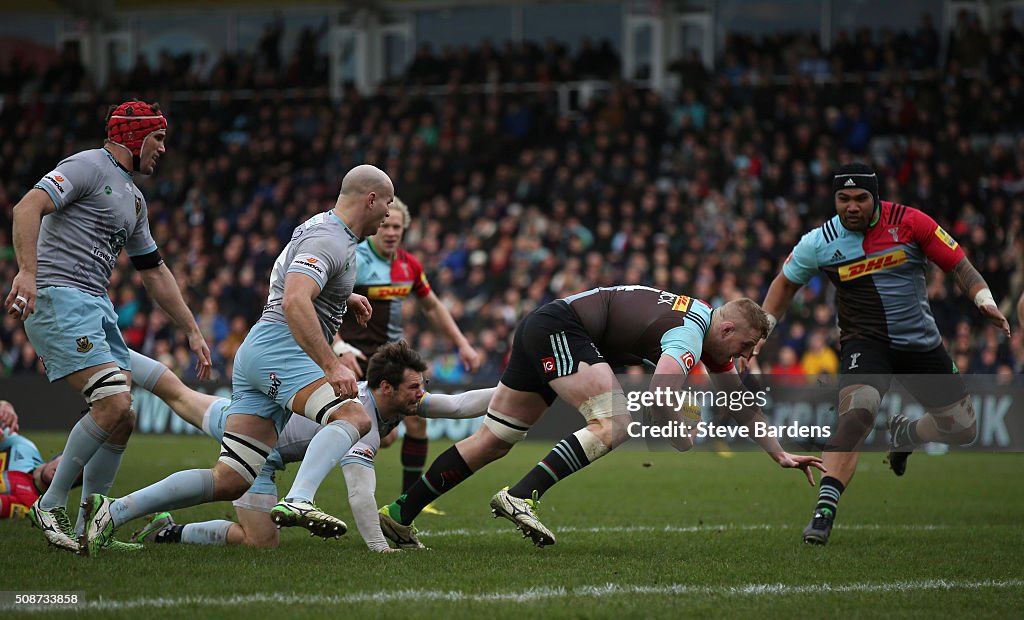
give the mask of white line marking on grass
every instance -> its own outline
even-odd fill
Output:
[[[149,608],[177,608],[183,606],[214,607],[234,607],[257,604],[294,605],[307,608],[311,605],[342,605],[355,603],[436,602],[464,602],[487,603],[526,602],[577,597],[584,598],[643,595],[765,596],[894,592],[939,591],[1024,588],[1024,579],[967,581],[940,579],[882,583],[815,584],[803,585],[769,584],[747,584],[735,586],[708,586],[681,584],[654,586],[624,585],[611,583],[565,588],[540,587],[514,592],[466,592],[458,590],[387,590],[339,595],[272,593],[230,596],[191,596],[89,601],[72,609],[76,611],[118,611]],[[19,607],[19,611],[54,611],[54,607]]]
[[[618,526],[596,527],[576,527],[570,526],[557,528],[557,533],[693,533],[727,531],[758,531],[777,530],[784,531],[800,529],[796,524],[780,525],[760,524],[737,525],[733,524],[711,524],[700,526]],[[950,526],[942,525],[876,524],[837,524],[834,529],[856,531],[872,531],[895,530],[903,531],[940,530],[946,529]],[[457,528],[444,530],[420,530],[417,535],[427,537],[474,536],[494,534],[496,529],[476,529]]]

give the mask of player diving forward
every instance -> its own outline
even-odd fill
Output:
[[[356,443],[340,462],[348,490],[349,503],[358,528],[370,550],[381,552],[390,550],[380,528],[374,494],[376,483],[374,463],[381,439],[406,416],[415,415],[427,418],[474,418],[484,414],[494,388],[469,391],[458,395],[433,394],[425,392],[425,382],[422,373],[427,367],[419,356],[404,341],[383,345],[369,360],[366,381],[359,382],[359,399],[371,418],[372,429]],[[241,544],[263,547],[278,547],[279,531],[269,516],[278,496],[274,476],[275,470],[283,470],[286,463],[302,461],[310,442],[321,426],[302,416],[293,413],[260,473],[248,491],[234,502],[238,523],[222,520],[176,525],[167,513],[160,513],[132,538],[136,542],[208,544],[212,545]],[[217,440],[222,441],[230,400],[191,390],[163,364],[137,353],[131,352],[136,384],[163,399],[179,416]]]
[[[412,523],[423,507],[489,463],[504,456],[518,442],[558,396],[580,411],[587,425],[559,442],[552,451],[513,487],[500,490],[490,501],[493,514],[509,519],[539,547],[555,543],[554,535],[538,520],[536,509],[540,496],[559,481],[594,462],[628,439],[627,428],[630,421],[623,392],[611,367],[644,363],[656,366],[651,389],[679,389],[699,359],[704,362],[719,389],[745,391],[734,368],[733,357],[749,357],[756,343],[767,334],[767,320],[759,305],[748,299],[735,300],[715,309],[703,301],[644,286],[623,286],[594,289],[546,304],[525,317],[516,329],[510,361],[490,402],[484,423],[475,434],[442,453],[408,492],[380,510],[383,533],[395,542],[415,540]],[[802,469],[813,485],[812,467],[820,467],[820,458],[787,454],[775,439],[760,437],[755,440],[781,467]],[[745,410],[743,422],[751,424],[764,418],[759,410]],[[693,444],[689,439],[673,440],[673,446],[684,451]]]

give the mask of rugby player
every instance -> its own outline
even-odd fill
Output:
[[[382,345],[402,339],[402,303],[411,293],[420,309],[428,318],[435,329],[445,335],[458,350],[461,362],[470,373],[476,372],[481,362],[480,356],[461,331],[450,313],[431,288],[420,262],[400,246],[405,231],[412,221],[408,208],[397,196],[390,208],[390,213],[376,233],[359,244],[356,250],[358,259],[355,292],[366,296],[373,310],[371,318],[366,328],[343,322],[339,333],[344,343],[336,346],[342,360],[361,376],[366,370],[367,360]],[[418,416],[404,418],[405,431],[400,453],[403,471],[402,490],[408,489],[421,475],[427,458],[428,448],[426,421]],[[384,447],[394,442],[396,429],[383,440]],[[442,515],[436,508],[428,507],[426,511]]]
[[[390,549],[380,529],[374,493],[376,484],[374,462],[382,438],[407,416],[414,415],[430,418],[467,418],[483,416],[494,388],[475,390],[456,395],[427,393],[422,372],[427,368],[416,352],[401,341],[384,345],[369,359],[367,381],[359,382],[359,399],[371,417],[371,430],[356,443],[340,462],[346,481],[350,506],[358,528],[370,550],[382,552]],[[284,469],[286,463],[302,461],[310,441],[321,426],[300,415],[293,413],[251,488],[234,502],[238,523],[225,520],[176,525],[166,512],[157,515],[131,539],[137,542],[213,544],[242,544],[260,547],[278,547],[280,533],[268,514],[277,501],[275,471]],[[163,364],[132,351],[132,364],[137,370],[135,384],[155,394],[169,404],[176,414],[220,442],[223,435],[230,400],[198,392],[187,387]]]
[[[879,200],[877,173],[864,163],[842,165],[832,179],[836,215],[801,238],[770,287],[763,305],[772,331],[797,293],[820,269],[835,286],[841,349],[840,386],[837,427],[823,456],[828,475],[822,478],[812,519],[802,533],[804,543],[827,544],[841,495],[850,484],[859,459],[857,448],[870,431],[893,374],[901,375],[901,382],[926,409],[926,415],[914,422],[899,414],[890,419],[891,450],[887,461],[896,475],[903,475],[911,449],[923,443],[968,444],[976,435],[975,413],[959,371],[945,349],[927,300],[926,269],[929,260],[953,275],[964,294],[973,299],[982,315],[1009,337],[1009,328],[981,274],[972,266],[959,244],[928,215],[910,206]]]
[[[556,483],[600,458],[629,438],[626,430],[630,421],[623,392],[611,367],[645,363],[656,368],[651,389],[678,389],[699,360],[704,363],[719,390],[744,390],[734,367],[733,357],[749,357],[756,343],[767,334],[767,320],[759,305],[748,299],[735,300],[715,309],[703,301],[644,286],[623,286],[594,289],[548,303],[525,317],[515,331],[510,361],[490,402],[484,423],[476,433],[441,454],[408,492],[380,510],[383,532],[394,542],[414,540],[413,521],[423,507],[489,463],[504,456],[518,442],[558,396],[580,411],[587,425],[558,443],[542,461],[513,487],[499,490],[489,502],[494,515],[509,519],[538,546],[555,544],[555,537],[536,515],[539,498]],[[756,440],[781,467],[802,469],[813,485],[812,467],[820,467],[820,458],[787,454],[775,439],[758,436]],[[765,420],[759,410],[743,410],[747,424]],[[672,443],[679,450],[689,449],[693,440],[679,438]]]
[[[48,488],[62,456],[58,455],[49,461],[45,461],[35,444],[26,437],[18,433],[18,417],[13,405],[5,400],[0,400],[0,519],[17,519],[27,516],[31,507]]]
[[[272,268],[269,297],[260,320],[251,329],[235,355],[232,383],[232,395],[219,460],[212,468],[181,471],[153,485],[116,500],[96,493],[86,498],[86,529],[79,546],[85,555],[101,548],[121,524],[140,516],[213,501],[236,499],[249,490],[293,410],[323,426],[310,443],[291,490],[271,511],[275,522],[283,526],[300,525],[321,536],[333,536],[347,529],[342,521],[317,509],[312,499],[324,477],[371,427],[371,419],[359,400],[355,374],[338,360],[330,345],[347,307],[353,310],[357,321],[365,325],[372,313],[366,298],[353,293],[356,268],[355,245],[374,232],[386,216],[394,194],[393,183],[385,172],[371,165],[358,165],[345,175],[335,208],[316,215],[297,227]]]
[[[197,355],[197,375],[202,379],[210,373],[210,351],[152,237],[145,198],[135,184],[135,175],[151,175],[164,152],[167,122],[158,105],[129,100],[111,109],[106,119],[107,135],[103,148],[81,151],[59,162],[54,170],[44,175],[14,208],[13,239],[19,270],[4,304],[9,314],[23,320],[27,336],[38,353],[50,382],[64,380],[85,398],[91,408],[71,430],[51,486],[33,505],[29,516],[53,546],[77,552],[80,548],[66,510],[69,489],[84,472],[85,494],[109,492],[134,424],[129,388],[131,377],[128,351],[107,292],[111,274],[122,250],[126,250],[151,297],[187,335],[190,349]],[[104,544],[120,545],[115,540],[105,539]]]

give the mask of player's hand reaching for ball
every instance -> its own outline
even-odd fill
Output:
[[[1010,337],[1010,330],[1008,322],[997,306],[990,304],[984,304],[979,307],[979,311],[994,325],[1002,331],[1004,335],[1008,338]]]

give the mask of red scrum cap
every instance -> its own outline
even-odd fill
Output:
[[[140,101],[127,101],[113,108],[107,118],[107,140],[125,148],[136,158],[140,156],[145,139],[155,131],[166,130],[168,122],[156,103],[150,104]]]

